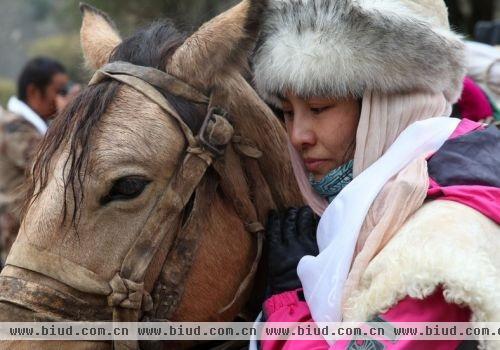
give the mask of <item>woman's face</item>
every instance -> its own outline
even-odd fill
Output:
[[[353,98],[340,100],[323,98],[311,98],[306,100],[291,94],[287,94],[282,102],[285,121],[289,137],[293,146],[303,159],[306,169],[318,180],[322,178],[329,172],[352,158],[353,149],[360,112],[360,106],[357,100]]]

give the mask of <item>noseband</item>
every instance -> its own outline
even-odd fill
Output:
[[[166,321],[174,315],[182,298],[185,283],[199,243],[201,232],[198,221],[190,218],[205,209],[200,198],[214,192],[219,183],[248,231],[256,235],[257,253],[251,268],[230,304],[220,310],[221,314],[240,304],[248,292],[261,256],[264,229],[258,218],[258,211],[250,195],[254,189],[245,181],[243,191],[240,182],[231,181],[232,176],[251,174],[254,187],[259,186],[259,191],[265,191],[272,202],[269,189],[255,160],[262,153],[240,135],[235,135],[227,113],[222,108],[212,105],[212,99],[186,83],[162,71],[153,68],[139,66],[124,62],[114,62],[106,65],[95,73],[89,84],[96,84],[104,80],[113,79],[133,88],[150,99],[176,120],[187,142],[185,154],[175,173],[158,199],[145,224],[123,260],[120,270],[109,280],[67,259],[38,249],[27,243],[15,244],[5,264],[39,273],[61,282],[81,292],[106,296],[108,305],[112,310],[112,319],[116,322],[135,322],[141,319],[151,321]],[[36,295],[44,291],[42,286],[22,282],[11,277],[0,278],[0,300],[22,305],[36,311],[43,308],[37,304]],[[165,91],[182,99],[207,106],[206,116],[202,123],[181,116],[160,91]],[[115,342],[115,348],[131,349],[137,347],[137,342]],[[72,299],[62,296],[60,302],[68,304],[68,309],[80,305]],[[23,296],[10,291],[13,283],[22,284]],[[252,166],[244,169],[239,156],[244,156]],[[152,272],[152,262],[164,267],[159,271]],[[145,280],[154,281],[154,288],[146,287]],[[209,173],[219,174],[215,180]],[[188,210],[188,203],[193,203],[192,208]],[[215,172],[206,172],[211,167]]]

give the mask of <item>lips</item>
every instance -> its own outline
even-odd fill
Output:
[[[307,158],[305,159],[304,160],[304,164],[306,168],[309,172],[316,172],[320,170],[326,163],[329,160],[325,159],[321,159]]]

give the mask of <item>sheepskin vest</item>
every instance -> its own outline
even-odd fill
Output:
[[[372,261],[366,270],[357,289],[346,302],[344,317],[346,321],[368,320],[386,311],[408,296],[415,298],[422,299],[432,294],[440,285],[443,289],[445,298],[448,302],[468,306],[472,312],[472,322],[491,322],[500,320],[500,242],[500,227],[492,220],[468,206],[452,201],[436,200],[424,204],[402,227],[396,235]],[[489,349],[500,349],[500,344],[491,343]]]

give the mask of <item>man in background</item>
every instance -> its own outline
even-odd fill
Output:
[[[53,118],[69,101],[78,91],[78,85],[68,92],[69,78],[63,65],[53,59],[42,57],[31,59],[25,66],[18,79],[17,90],[17,96],[12,96],[8,102],[6,111],[0,113],[0,261],[5,259],[8,252],[17,235],[20,224],[20,210],[24,197],[21,186],[25,181],[25,175],[37,147],[47,130],[49,120]]]

